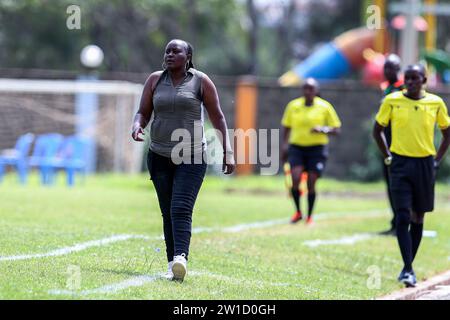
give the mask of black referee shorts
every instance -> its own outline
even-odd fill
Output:
[[[328,150],[327,146],[323,145],[311,146],[304,147],[290,144],[288,151],[288,161],[291,167],[300,166],[304,167],[303,171],[310,172],[314,172],[321,176],[325,167],[328,156]]]
[[[405,209],[411,209],[418,213],[432,212],[434,208],[434,195],[435,179],[436,173],[434,167],[434,158],[431,156],[423,158],[419,158],[407,157],[393,154],[393,159],[390,168],[390,187],[391,187],[394,210]]]

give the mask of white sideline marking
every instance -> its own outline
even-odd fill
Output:
[[[352,236],[343,237],[338,239],[334,239],[324,240],[320,239],[314,240],[304,241],[303,244],[310,247],[315,247],[323,245],[351,245],[357,242],[363,241],[374,237],[374,235],[372,234],[356,234]]]
[[[158,279],[162,278],[162,276],[158,274],[159,275],[144,275],[133,277],[123,281],[116,283],[114,283],[97,288],[88,290],[77,291],[65,290],[51,290],[47,293],[54,295],[82,295],[99,294],[103,294],[116,293],[122,290],[132,287],[139,287],[149,283],[153,282]]]
[[[247,230],[259,228],[263,228],[272,226],[277,225],[284,224],[286,223],[286,219],[276,219],[278,220],[263,221],[245,224],[237,225],[229,227],[222,228],[221,231],[225,233],[235,233]]]
[[[65,247],[54,250],[44,253],[32,254],[28,254],[8,256],[0,256],[0,261],[12,261],[32,259],[66,255],[71,253],[76,252],[82,251],[92,247],[105,246],[116,242],[125,241],[132,239],[151,239],[150,237],[143,235],[116,235],[106,238],[95,240],[85,242],[73,245],[74,246]]]
[[[423,230],[423,237],[434,238],[436,238],[438,234],[437,235],[437,231],[431,230]]]
[[[214,232],[231,233],[235,233],[257,228],[263,228],[287,223],[287,219],[278,219],[272,220],[262,221],[244,224],[234,225],[236,226],[222,227],[196,227],[192,229],[192,233],[198,234],[199,233],[209,233]]]
[[[269,227],[276,225],[280,225],[289,223],[288,218],[281,218],[283,219],[278,219],[262,221],[259,221],[251,223],[240,224],[232,226],[226,227],[196,227],[192,229],[192,233],[198,234],[199,233],[209,233],[213,232],[234,233],[240,232],[248,230]],[[387,209],[373,209],[375,210],[359,211],[354,211],[355,214],[347,215],[340,213],[333,212],[327,213],[322,213],[318,214],[315,218],[317,220],[325,220],[336,217],[347,217],[352,216],[360,217],[362,214],[365,217],[377,217],[382,216],[386,213]]]
[[[65,289],[59,289],[49,290],[48,293],[52,295],[68,295],[83,296],[95,294],[114,294],[126,289],[133,287],[139,287],[149,283],[151,283],[159,279],[164,279],[161,273],[154,275],[143,275],[130,278],[119,282],[106,285],[98,288],[78,291],[73,291]],[[298,284],[286,283],[275,283],[258,280],[259,281],[251,281],[243,279],[233,278],[228,276],[217,274],[207,271],[192,271],[188,272],[188,276],[204,276],[240,285],[244,282],[255,285],[260,285],[280,287],[285,287],[292,286],[306,289],[306,293],[319,292],[318,289]]]
[[[10,256],[0,256],[0,261],[15,261],[58,256],[67,255],[74,252],[78,252],[93,247],[105,246],[116,242],[125,241],[132,239],[141,239],[150,240],[163,239],[163,237],[151,237],[144,235],[128,235],[116,235],[106,238],[84,242],[68,247],[59,248],[45,253],[16,255]],[[251,229],[264,228],[288,223],[288,219],[284,218],[282,219],[268,220],[236,225],[227,227],[197,227],[192,229],[192,233],[196,234],[201,233],[221,232],[226,233],[236,233]],[[376,210],[360,211],[356,211],[351,215],[343,215],[340,213],[322,213],[317,216],[315,220],[324,220],[335,217],[359,216],[364,213],[365,217],[373,217],[382,216],[386,211],[386,209],[374,209]]]

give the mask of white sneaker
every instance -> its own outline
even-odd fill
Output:
[[[172,266],[173,280],[183,281],[185,276],[187,272],[187,261],[185,257],[186,256],[183,252],[183,254],[175,256],[173,262]]]
[[[163,275],[163,279],[164,278],[168,280],[172,280],[174,275],[173,274],[172,269],[173,261],[170,261],[168,264],[168,268],[167,272]]]

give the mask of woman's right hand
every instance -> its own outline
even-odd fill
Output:
[[[133,140],[140,142],[144,141],[144,140],[140,135],[144,136],[145,135],[144,130],[141,126],[134,128],[132,132],[132,136]]]

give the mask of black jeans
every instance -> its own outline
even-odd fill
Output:
[[[207,166],[206,162],[203,159],[201,164],[184,164],[174,164],[170,158],[164,157],[149,150],[147,161],[148,169],[155,188],[157,193],[159,204],[163,219],[164,238],[165,238],[167,258],[169,262],[172,261],[174,256],[184,253],[188,258],[191,235],[193,208],[205,175]]]

